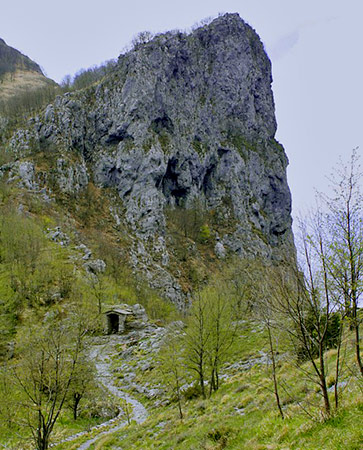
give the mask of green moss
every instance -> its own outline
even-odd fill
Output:
[[[200,155],[204,155],[207,153],[208,149],[208,145],[204,143],[199,139],[194,139],[192,142],[192,146],[196,152]]]
[[[199,100],[199,104],[200,102],[201,106],[204,106],[206,102],[206,96],[203,94],[201,94]]]
[[[233,132],[225,133],[226,137],[221,143],[222,145],[227,147],[227,148],[231,146],[235,148],[244,160],[246,162],[248,156],[248,152],[252,152],[259,153],[261,152],[261,144],[255,141],[250,141],[240,134]]]
[[[151,150],[152,147],[155,143],[155,139],[153,137],[149,137],[145,139],[142,145],[143,150],[147,153],[147,152]]]
[[[158,135],[158,139],[162,149],[165,152],[163,153],[168,153],[168,152],[170,149],[170,137],[168,133],[163,131]]]
[[[251,222],[249,222],[253,233],[261,239],[264,243],[268,245],[269,243],[266,235],[258,228]]]

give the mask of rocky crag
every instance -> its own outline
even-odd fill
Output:
[[[182,306],[187,296],[178,279],[178,270],[172,268],[176,253],[168,239],[167,211],[203,210],[214,217],[213,226],[209,227],[207,237],[218,258],[222,259],[233,253],[243,257],[258,256],[271,261],[283,259],[295,254],[291,226],[291,199],[286,177],[287,158],[283,148],[275,139],[276,125],[272,89],[271,64],[256,32],[236,14],[226,14],[189,34],[174,32],[157,35],[149,41],[137,43],[131,51],[119,57],[117,65],[103,80],[85,89],[60,96],[40,115],[30,120],[27,127],[15,132],[7,148],[17,157],[17,162],[6,170],[26,184],[28,188],[47,193],[50,198],[58,193],[79,194],[91,183],[107,192],[117,192],[119,200],[110,209],[110,215],[117,225],[121,222],[127,226],[130,239],[129,254],[134,270],[145,275],[151,285],[161,290],[165,296]],[[40,154],[54,164],[49,170],[40,169],[37,158]]]

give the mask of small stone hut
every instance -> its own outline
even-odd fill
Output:
[[[126,304],[112,306],[104,313],[106,318],[106,323],[105,330],[107,334],[120,334],[128,330],[137,329],[143,328],[148,320],[148,318],[144,308],[139,304],[134,305],[130,306]]]

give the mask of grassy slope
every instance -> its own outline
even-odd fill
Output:
[[[56,86],[56,83],[44,76],[44,75],[39,65],[26,56],[22,54],[17,50],[9,46],[0,38],[0,100],[5,101],[15,96],[28,93],[32,91],[47,87],[52,87]]]
[[[280,392],[287,417],[283,422],[279,417],[276,410],[269,371],[261,358],[267,351],[267,342],[265,334],[260,325],[252,322],[243,322],[229,365],[224,371],[228,376],[217,393],[209,400],[195,399],[187,401],[184,406],[185,418],[182,422],[178,418],[176,404],[172,403],[163,407],[154,405],[154,401],[133,392],[150,410],[150,418],[141,426],[132,425],[124,430],[104,438],[93,448],[104,449],[120,448],[127,449],[237,449],[352,449],[360,450],[363,446],[363,436],[360,430],[363,414],[363,403],[356,377],[351,375],[354,367],[351,336],[346,336],[347,354],[345,362],[345,377],[350,383],[343,393],[341,410],[326,422],[322,421],[317,408],[311,408],[314,420],[309,419],[299,406],[299,402],[309,399],[316,403],[319,398],[316,387],[303,378],[301,374],[288,360],[281,357],[278,376],[284,387]],[[27,199],[23,194],[22,203],[33,217],[41,215],[42,227],[53,226],[63,221],[61,205],[53,205],[48,211],[31,196]],[[135,361],[155,357],[144,351],[136,350],[133,358],[129,363],[131,370],[136,372],[138,384],[150,383],[150,387],[163,383],[163,375],[156,369],[141,371],[136,366]],[[72,434],[96,423],[97,419],[81,419],[74,423],[69,411],[65,411],[56,427],[54,438]],[[100,236],[100,218],[89,214],[88,227],[80,230],[83,236]],[[102,238],[111,244],[112,228],[105,211]],[[246,362],[254,358],[258,364],[247,370],[231,364],[234,362]],[[327,352],[327,358],[330,363],[330,371],[332,375],[335,350]],[[58,449],[75,449],[79,446],[74,442]],[[125,362],[117,356],[114,361],[115,369]],[[21,191],[10,191],[14,204]],[[97,255],[98,241],[88,240]],[[11,435],[2,434],[3,442]],[[62,249],[66,253],[72,253],[72,249]],[[78,208],[88,205],[87,200],[84,205],[78,203]],[[279,348],[283,356],[285,349]]]
[[[349,381],[341,396],[341,407],[329,420],[323,421],[319,406],[320,401],[317,386],[310,383],[294,365],[290,364],[289,358],[281,356],[279,364],[278,375],[281,386],[280,393],[286,418],[282,420],[279,416],[276,409],[269,369],[260,357],[266,354],[266,337],[264,332],[258,325],[246,323],[243,328],[231,358],[236,364],[229,363],[224,372],[228,377],[224,380],[220,390],[208,400],[197,398],[185,402],[184,407],[185,418],[182,422],[178,417],[176,403],[171,403],[166,406],[155,406],[155,402],[139,394],[140,399],[149,408],[150,418],[141,427],[134,424],[123,430],[103,438],[91,448],[104,450],[111,449],[176,449],[185,450],[198,449],[215,450],[219,449],[280,450],[296,449],[359,450],[363,449],[363,433],[361,427],[363,415],[363,403],[357,377],[351,375],[355,372],[350,336],[346,339],[347,353],[342,380]],[[137,375],[136,381],[141,384],[149,383],[149,386],[157,386],[162,380],[162,374],[156,369],[145,371],[139,371],[134,361],[130,360],[132,369]],[[329,363],[329,372],[333,373],[336,350],[330,350],[326,356]],[[257,363],[245,371],[237,362],[245,362],[254,358]],[[150,353],[136,349],[134,355],[137,359],[150,358]],[[126,362],[117,356],[114,361],[115,369]],[[77,449],[79,444],[75,443],[59,449]],[[300,405],[307,407],[312,417],[307,416]],[[315,405],[308,406],[308,401]],[[138,395],[135,391],[131,395]]]
[[[12,97],[21,93],[46,87],[55,85],[55,83],[50,80],[43,75],[39,73],[34,71],[24,70],[16,70],[14,73],[8,74],[4,76],[0,83],[0,100],[6,100]]]

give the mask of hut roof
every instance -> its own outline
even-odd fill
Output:
[[[124,309],[120,308],[113,308],[111,309],[106,311],[105,314],[107,315],[111,314],[126,315],[131,315],[133,314],[131,310]]]

